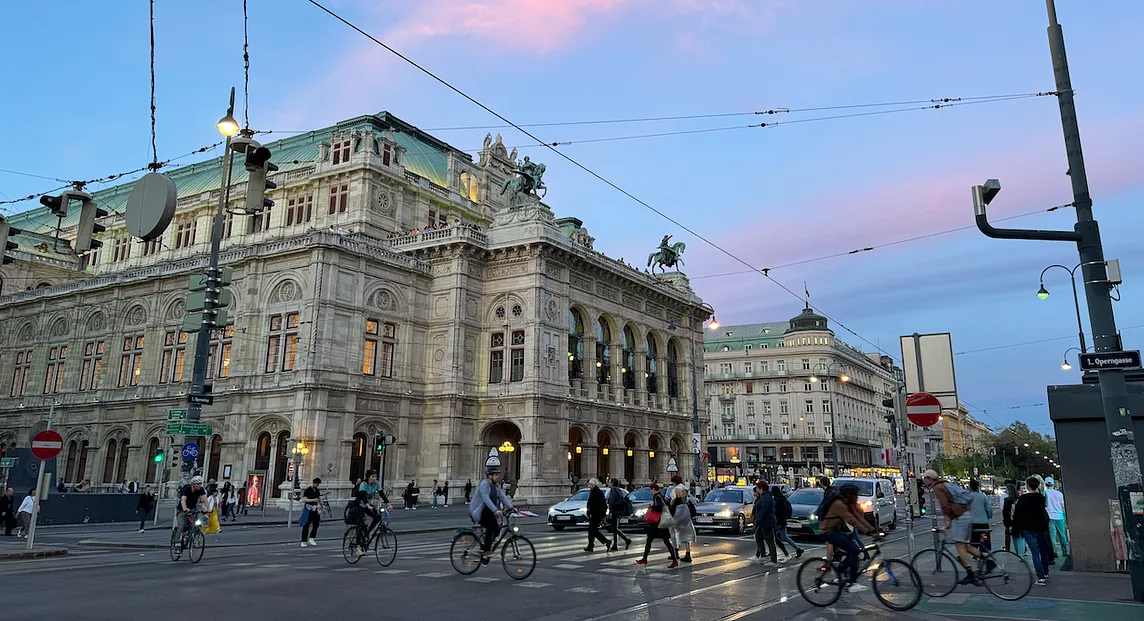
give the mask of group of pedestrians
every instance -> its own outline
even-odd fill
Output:
[[[791,505],[779,486],[771,487],[766,480],[758,480],[754,486],[753,525],[753,532],[756,545],[756,553],[747,559],[753,562],[765,562],[768,555],[771,563],[779,563],[777,551],[782,550],[784,563],[791,559],[791,555],[784,544],[788,544],[794,549],[794,558],[799,558],[805,551],[792,540],[787,531],[787,520],[791,518],[792,509]]]
[[[1056,556],[1068,554],[1067,530],[1065,525],[1063,493],[1055,489],[1055,482],[1051,477],[1046,480],[1035,474],[1025,480],[1025,492],[1019,494],[1015,484],[1006,484],[1007,495],[1002,508],[1004,525],[1006,530],[1005,549],[1009,550],[1011,541],[1015,553],[1024,558],[1027,549],[1031,556],[1040,586],[1046,584],[1049,577],[1049,567],[1055,564]]]
[[[17,535],[21,538],[26,538],[30,527],[32,510],[34,506],[36,489],[31,489],[23,500],[17,506],[13,487],[8,487],[0,498],[0,523],[4,524],[4,536],[12,536],[14,529],[18,528]]]

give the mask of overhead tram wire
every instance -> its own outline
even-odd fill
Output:
[[[801,302],[803,297],[776,279],[667,214],[641,199],[575,159],[547,143],[529,131],[505,117],[403,54],[378,39],[315,0],[308,0],[311,4],[388,51],[455,93],[537,142],[542,144],[553,153],[576,167],[685,231],[722,253],[763,276]],[[810,306],[826,318],[872,347],[893,359],[898,359],[874,342],[856,332],[818,307]]]

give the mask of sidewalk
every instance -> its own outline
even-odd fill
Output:
[[[964,586],[945,598],[927,598],[914,610],[944,617],[966,617],[980,619],[1036,619],[1040,621],[1139,621],[1144,618],[1144,604],[1133,601],[1130,577],[1126,574],[1077,572],[1055,572],[1050,575],[1049,585],[1043,587],[1033,586],[1033,590],[1023,599],[1012,602],[1003,601],[980,589],[967,590]],[[907,616],[915,611],[910,611],[905,618],[932,618],[927,615]]]
[[[50,545],[63,545],[120,548],[165,549],[169,545],[171,513],[169,509],[160,513],[158,524],[154,526],[148,519],[145,533],[138,533],[138,523],[126,523],[40,527],[37,532],[37,540]],[[253,512],[235,522],[221,522],[221,533],[206,536],[208,545],[214,547],[232,547],[294,543],[300,540],[299,512],[295,511],[292,520],[287,525],[287,512],[268,509],[265,518]],[[391,512],[391,527],[397,534],[411,534],[448,531],[471,524],[466,505],[451,505],[446,507],[405,510],[398,508]],[[336,510],[333,518],[322,515],[319,539],[340,538],[345,529],[341,510]],[[526,525],[545,524],[547,507],[531,508],[537,517],[521,518],[520,523]]]

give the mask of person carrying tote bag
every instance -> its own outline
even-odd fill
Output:
[[[636,562],[640,565],[647,565],[647,558],[651,550],[652,542],[658,539],[662,539],[668,551],[671,560],[668,569],[678,567],[678,560],[676,552],[671,543],[668,529],[674,522],[660,493],[658,484],[653,483],[650,487],[653,493],[651,504],[645,516],[645,521],[649,524],[643,557]]]

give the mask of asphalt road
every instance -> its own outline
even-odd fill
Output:
[[[0,563],[0,584],[9,595],[3,610],[3,618],[69,618],[120,620],[127,616],[169,619],[266,618],[343,619],[358,615],[381,619],[432,618],[455,620],[485,620],[499,616],[515,620],[693,619],[697,621],[728,621],[734,619],[816,619],[852,618],[859,613],[872,619],[911,618],[883,609],[871,594],[845,595],[834,609],[812,609],[795,590],[794,564],[774,566],[753,564],[745,560],[755,549],[749,537],[701,535],[692,565],[669,571],[662,544],[655,545],[647,568],[634,564],[643,550],[640,536],[629,551],[584,553],[586,535],[583,530],[556,533],[544,526],[526,526],[521,529],[537,546],[537,570],[526,581],[512,581],[497,561],[468,578],[455,573],[448,559],[451,532],[402,535],[395,564],[383,569],[371,555],[354,565],[347,564],[340,552],[341,524],[326,524],[318,548],[300,549],[297,543],[208,548],[200,565],[170,561],[167,551],[77,547],[67,558]],[[891,555],[905,555],[904,528],[890,534],[885,549]],[[821,545],[807,541],[808,554],[821,553]],[[920,520],[915,530],[928,530],[929,520]],[[917,539],[919,550],[929,542],[928,534]],[[268,540],[287,531],[266,530]]]

